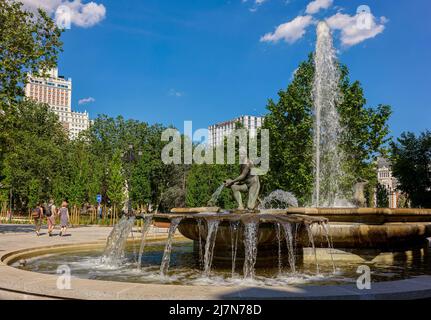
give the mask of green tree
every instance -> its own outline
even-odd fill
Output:
[[[276,189],[283,189],[294,193],[302,205],[310,203],[313,180],[312,164],[313,160],[312,154],[313,116],[312,88],[314,73],[313,55],[309,55],[308,61],[302,62],[296,72],[293,80],[286,90],[278,91],[279,99],[276,103],[270,98],[267,107],[269,113],[265,118],[263,128],[270,130],[270,171],[263,179],[264,194]],[[346,66],[340,66],[341,73],[340,88],[343,98],[337,107],[340,115],[341,124],[344,128],[343,135],[341,139],[341,147],[347,156],[343,165],[346,174],[344,178],[344,190],[350,190],[357,178],[363,178],[370,181],[371,188],[375,186],[376,182],[373,160],[377,154],[384,154],[388,131],[387,121],[391,113],[389,105],[380,105],[376,108],[365,108],[366,101],[363,95],[363,91],[358,81],[351,83],[348,77],[348,70]]]
[[[267,175],[263,177],[263,192],[268,193],[276,189],[282,189],[294,193],[302,204],[309,200],[312,190],[312,126],[313,122],[312,117],[312,106],[311,93],[314,70],[311,56],[308,61],[301,63],[295,74],[294,78],[292,82],[285,91],[279,90],[279,99],[277,103],[270,99],[267,106],[269,113],[265,118],[263,128],[269,130],[270,138],[270,169]]]
[[[47,106],[30,101],[23,101],[18,103],[15,109],[10,112],[12,116],[8,118],[8,127],[10,131],[8,141],[8,151],[5,155],[4,161],[0,174],[3,178],[2,183],[12,186],[14,194],[14,200],[18,207],[26,208],[29,202],[29,186],[37,183],[40,187],[38,196],[40,200],[45,200],[53,194],[53,184],[56,179],[64,175],[63,166],[68,142],[67,135],[55,114],[49,111]]]
[[[410,132],[402,133],[396,142],[391,142],[392,155],[391,155],[393,175],[397,178],[399,184],[398,188],[405,193],[406,193],[413,207],[431,207],[431,131],[427,130],[418,136]]]
[[[28,187],[28,207],[31,208],[35,208],[38,204],[41,198],[41,186],[39,180],[33,178],[33,179],[30,180]]]
[[[186,185],[187,190],[185,202],[187,207],[197,207],[206,206],[212,195],[223,182],[230,178],[232,179],[240,174],[238,166],[233,165],[213,164],[194,164],[191,168],[189,173],[188,173]],[[238,207],[233,199],[231,190],[224,188],[217,201],[217,206],[228,209],[233,209]]]
[[[117,206],[121,204],[124,200],[124,191],[125,179],[123,175],[122,161],[121,156],[122,158],[122,154],[119,150],[115,151],[112,159],[109,164],[108,170],[108,174],[107,195],[113,204],[117,205]]]
[[[381,208],[388,208],[389,206],[389,194],[387,188],[379,183],[378,182],[376,189],[376,196],[377,200],[376,207]]]
[[[239,155],[239,140],[238,136],[232,136],[229,138],[234,138],[235,144],[235,162],[232,164],[227,162],[228,137],[225,137],[223,145],[215,147],[212,151],[213,155],[212,164],[193,164],[190,169],[187,176],[185,202],[186,206],[191,207],[196,207],[207,206],[208,202],[211,198],[212,194],[217,190],[224,181],[235,178],[240,174]],[[217,199],[217,206],[228,209],[233,209],[237,207],[237,205],[233,198],[231,189],[224,188]],[[224,156],[224,163],[217,163],[216,155],[217,150]],[[236,129],[243,129],[242,124],[238,123],[234,125]]]
[[[344,169],[344,185],[342,186],[345,190],[349,189],[359,178],[365,179],[370,182],[366,191],[370,202],[372,198],[373,189],[377,187],[377,182],[376,169],[374,164],[377,156],[381,155],[385,156],[388,151],[389,134],[388,120],[392,112],[390,106],[381,104],[374,108],[366,107],[366,101],[362,87],[358,81],[350,82],[348,70],[346,66],[341,66],[341,80],[340,87],[342,95],[342,103],[337,107],[340,114],[341,124],[344,129],[341,144],[345,156]]]
[[[130,197],[134,205],[142,206],[140,205],[147,205],[151,203],[152,197],[150,176],[151,174],[151,168],[149,164],[150,160],[147,152],[142,154],[142,157],[138,161],[138,163],[134,166],[132,170],[131,184]]]
[[[62,49],[62,44],[60,40],[61,32],[51,18],[44,12],[40,10],[35,14],[24,9],[22,3],[8,0],[2,0],[0,4],[0,172],[11,172],[7,166],[13,166],[10,161],[16,154],[9,154],[11,150],[16,151],[15,141],[17,137],[15,125],[20,122],[20,113],[15,111],[24,94],[24,89],[28,73],[38,74],[56,66],[58,54]],[[20,198],[26,198],[22,192],[24,185],[19,184],[18,192]],[[11,175],[6,176],[0,173],[0,182],[5,179],[12,180]],[[31,123],[35,126],[39,125],[36,119],[32,119]],[[45,190],[46,182],[40,182]],[[5,163],[5,158],[9,158],[9,164]],[[24,166],[18,175],[23,173]],[[45,127],[43,122],[40,127]],[[18,181],[13,181],[15,185]]]
[[[0,101],[7,104],[11,104],[17,101],[23,94],[23,85],[26,83],[27,73],[31,73],[38,74],[40,70],[45,71],[56,66],[58,53],[62,50],[62,42],[60,41],[61,31],[56,25],[54,21],[43,11],[39,9],[37,13],[33,13],[24,9],[22,3],[8,0],[0,1]]]
[[[123,117],[111,118],[105,115],[99,115],[95,120],[93,125],[83,137],[91,146],[91,152],[99,165],[104,168],[108,167],[116,149],[125,152],[130,152],[129,146],[131,146],[135,155],[133,160],[129,162],[127,161],[122,163],[125,172],[129,175],[131,187],[130,194],[133,205],[151,204],[155,207],[162,203],[169,199],[166,193],[170,194],[174,191],[182,190],[183,180],[184,175],[183,168],[179,168],[173,165],[167,165],[162,162],[161,157],[161,152],[166,143],[161,140],[161,134],[167,128],[159,124],[149,125],[146,123],[133,120],[125,120]],[[107,199],[106,193],[108,182],[106,173],[101,172],[99,179],[101,182],[100,188],[104,199]],[[140,151],[142,157],[138,156]],[[161,200],[165,197],[165,201]]]
[[[89,158],[90,167],[91,167],[90,173],[87,184],[88,200],[87,198],[88,203],[97,204],[96,196],[102,193],[104,175],[105,167],[103,167],[102,163],[97,160],[99,159],[90,152],[91,145],[87,145],[87,150]]]
[[[67,189],[69,202],[73,205],[80,205],[85,202],[89,201],[91,181],[92,181],[92,172],[93,170],[87,148],[85,142],[78,140],[72,142],[68,151],[69,169],[69,177]]]

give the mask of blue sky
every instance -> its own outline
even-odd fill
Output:
[[[431,4],[429,0],[404,1],[386,0],[368,1],[344,0],[316,0],[323,8],[306,8],[312,0],[228,0],[183,0],[179,1],[141,0],[120,1],[116,0],[93,0],[106,10],[94,21],[88,24],[77,22],[63,35],[64,49],[59,61],[60,74],[73,78],[73,108],[88,111],[93,118],[101,112],[113,116],[120,115],[153,123],[173,124],[181,129],[185,120],[192,120],[195,129],[244,114],[263,115],[268,98],[277,98],[278,90],[286,88],[296,67],[314,49],[315,27],[312,23],[302,28],[275,31],[277,26],[290,22],[299,16],[310,16],[313,21],[329,18],[339,13],[339,19],[354,16],[359,5],[368,4],[374,17],[376,34],[366,39],[355,39],[347,45],[342,33],[347,27],[334,30],[335,42],[341,61],[349,66],[351,79],[362,83],[369,105],[390,104],[394,111],[390,124],[393,137],[406,130],[418,132],[431,128],[431,24],[430,20]],[[90,97],[96,101],[79,105],[78,100]],[[267,42],[261,37],[269,33]]]

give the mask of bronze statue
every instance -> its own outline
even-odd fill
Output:
[[[244,210],[242,199],[241,192],[248,192],[248,196],[247,207],[248,210],[253,210],[255,209],[260,189],[260,181],[258,175],[253,175],[252,172],[254,165],[251,160],[248,159],[245,152],[241,155],[240,151],[241,163],[241,174],[236,178],[232,180],[228,179],[225,183],[225,187],[229,187],[232,189],[233,195],[235,199],[238,204],[238,210]]]
[[[369,182],[367,180],[361,179],[354,185],[353,190],[353,203],[358,207],[363,208],[361,207],[366,207],[366,199],[364,194],[364,190],[366,186]]]

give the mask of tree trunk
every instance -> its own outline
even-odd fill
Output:
[[[117,207],[114,203],[114,226],[116,224],[118,219],[117,212]]]
[[[109,220],[109,225],[112,226],[113,216],[113,207],[109,208],[111,209],[110,211],[110,215],[108,216]],[[109,214],[109,209],[108,212]]]
[[[74,225],[74,223],[75,217],[74,219],[75,211],[75,206],[73,206],[71,212],[72,213],[71,216],[71,224]]]

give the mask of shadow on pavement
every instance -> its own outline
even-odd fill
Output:
[[[234,290],[229,293],[222,294],[219,298],[224,299],[232,300],[241,299],[271,299],[269,300],[278,299],[299,299],[302,295],[307,293],[307,290],[304,288],[291,287],[285,289],[288,291],[284,291],[276,289],[260,287],[252,287],[248,288]]]
[[[35,232],[35,226],[30,224],[26,225],[15,225],[5,224],[1,224],[0,227],[0,234],[15,233],[28,233]]]

